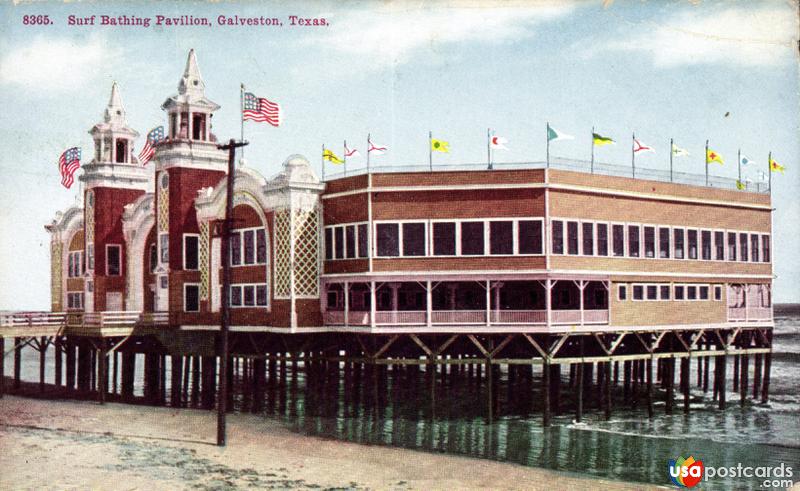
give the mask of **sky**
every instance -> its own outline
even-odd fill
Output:
[[[786,174],[773,174],[775,302],[800,302],[800,163],[797,5],[792,1],[746,2],[677,1],[431,2],[391,1],[333,1],[191,3],[183,2],[2,3],[0,13],[0,205],[0,309],[49,309],[49,237],[43,226],[75,201],[79,187],[61,188],[56,162],[61,152],[70,146],[82,146],[84,156],[91,156],[92,140],[87,131],[101,119],[114,81],[118,82],[130,125],[142,134],[135,144],[137,152],[148,130],[167,121],[160,105],[176,91],[190,47],[196,50],[208,97],[223,107],[214,116],[213,131],[221,140],[240,136],[239,86],[283,105],[283,126],[246,123],[246,163],[268,177],[280,171],[281,163],[291,154],[303,154],[317,166],[321,144],[340,152],[343,140],[364,153],[367,134],[390,151],[372,161],[375,166],[427,164],[429,132],[450,144],[450,153],[434,157],[441,164],[485,161],[487,127],[508,140],[508,150],[495,152],[496,162],[542,161],[545,157],[545,122],[576,138],[551,145],[551,155],[589,160],[592,128],[620,143],[596,149],[597,161],[629,165],[631,133],[656,151],[637,159],[637,167],[668,169],[670,137],[691,155],[675,160],[675,170],[703,174],[704,141],[725,158],[725,165],[712,167],[712,173],[735,178],[738,149],[764,170],[769,152],[786,167]],[[278,18],[279,26],[218,26],[219,16]],[[154,26],[157,16],[208,18],[212,26]],[[100,15],[151,18],[151,26],[100,26]],[[326,26],[291,26],[290,16],[325,20]],[[68,25],[69,16],[94,16],[96,25]],[[25,25],[29,15],[48,15],[49,25]],[[745,176],[757,179],[756,168],[745,168]]]

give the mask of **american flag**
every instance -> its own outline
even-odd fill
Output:
[[[152,158],[155,152],[155,144],[164,139],[165,135],[163,126],[158,126],[149,132],[144,146],[138,156],[139,161],[142,166],[146,165]]]
[[[252,120],[258,122],[267,122],[276,127],[280,126],[281,120],[281,109],[279,104],[272,102],[265,98],[257,98],[253,93],[246,92],[244,95],[242,120]]]
[[[74,174],[80,167],[81,150],[77,147],[72,147],[62,153],[59,159],[59,169],[62,177],[61,184],[65,187],[69,189],[74,181]]]

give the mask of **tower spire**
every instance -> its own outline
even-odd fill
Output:
[[[127,126],[125,110],[117,83],[113,82],[109,101],[104,114],[104,121],[113,125]]]
[[[198,97],[203,97],[205,85],[198,66],[194,49],[190,49],[187,60],[184,72],[178,86],[178,90],[181,95],[187,94]]]

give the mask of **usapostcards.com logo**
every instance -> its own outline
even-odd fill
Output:
[[[703,463],[699,460],[695,461],[692,455],[686,459],[680,457],[676,460],[670,460],[668,466],[669,475],[672,481],[676,486],[689,488],[693,487],[702,479],[704,471]]]

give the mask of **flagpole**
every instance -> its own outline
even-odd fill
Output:
[[[673,182],[673,163],[674,145],[674,141],[672,137],[670,140],[670,151],[669,149],[670,155],[670,182]]]
[[[321,172],[322,178],[323,183],[325,179],[325,163],[324,165],[325,159],[324,157],[325,153],[325,146],[326,145],[322,144],[321,163],[321,168],[322,170]]]
[[[632,162],[632,178],[635,178],[635,133],[632,133]]]
[[[742,183],[741,162],[741,149],[739,148],[737,152],[738,173],[738,184],[741,185]]]
[[[708,146],[709,140],[706,140],[705,149],[705,186],[708,186],[709,175],[708,164]]]
[[[492,169],[491,148],[491,128],[487,128],[487,159],[488,169]]]
[[[546,168],[549,168],[550,157],[549,148],[550,144],[549,131],[549,122],[547,122],[546,125]]]
[[[370,168],[370,133],[368,133],[367,142],[368,142],[367,149],[367,160],[366,162],[367,174],[369,174]]]
[[[240,132],[241,139],[240,141],[244,142],[244,120],[243,116],[244,96],[244,92],[245,88],[243,84],[244,83],[240,83],[240,110],[241,130],[241,134]],[[240,152],[240,163],[244,161],[244,147],[241,147]]]
[[[347,160],[347,149],[346,140],[344,140],[344,154],[343,158],[344,174],[345,178],[347,174],[347,168],[346,164]]]
[[[771,150],[768,155],[768,191],[771,195],[772,165]]]
[[[592,144],[591,150],[591,154],[590,173],[594,174],[593,173],[594,163],[594,134],[595,130],[593,125],[592,130],[591,142]]]
[[[433,132],[429,131],[429,166],[431,173],[432,171],[432,133]]]

